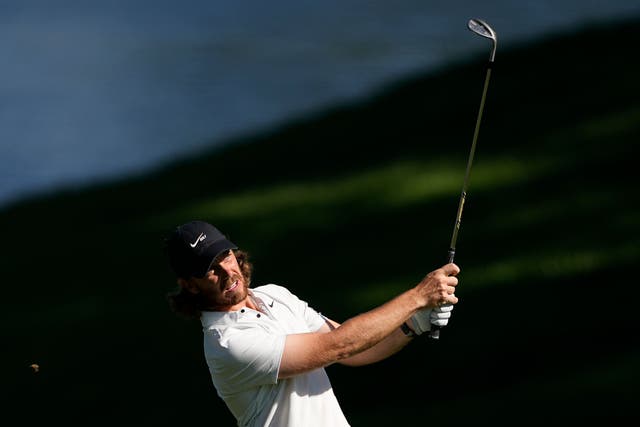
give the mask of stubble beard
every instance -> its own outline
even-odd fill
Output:
[[[227,306],[232,306],[242,302],[248,297],[248,288],[245,280],[242,275],[234,275],[233,277],[228,279],[225,283],[225,289],[229,287],[233,283],[237,280],[238,284],[236,289],[226,295],[224,293],[221,297],[220,305]]]

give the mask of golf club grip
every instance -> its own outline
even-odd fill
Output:
[[[428,336],[431,339],[438,340],[440,337],[440,326],[435,325],[431,325],[431,329]]]
[[[441,327],[437,325],[431,325],[431,329],[429,332],[428,336],[430,339],[434,339],[436,340],[440,338],[440,331]],[[451,247],[448,251],[448,263],[452,263],[454,261],[455,253],[455,249]]]

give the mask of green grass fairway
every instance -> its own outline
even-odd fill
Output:
[[[409,77],[368,97],[229,144],[224,149],[198,153],[155,172],[90,188],[79,188],[21,202],[0,211],[4,289],[1,325],[3,402],[18,413],[5,412],[3,416],[29,426],[49,422],[87,426],[234,426],[234,421],[213,388],[203,357],[200,326],[171,314],[164,297],[175,285],[162,251],[163,236],[175,225],[196,218],[214,223],[251,254],[255,267],[254,285],[271,282],[285,285],[326,315],[339,321],[368,310],[417,283],[421,277],[445,262],[483,84],[485,54],[431,73]],[[640,343],[638,335],[640,232],[637,147],[640,134],[640,21],[630,20],[497,52],[460,232],[456,260],[461,268],[458,305],[439,342],[417,339],[406,350],[376,365],[361,368],[327,367],[335,390],[353,426],[422,425],[568,425],[638,419],[637,404],[640,381]],[[40,364],[38,374],[28,366]]]

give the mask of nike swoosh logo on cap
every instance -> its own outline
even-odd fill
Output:
[[[204,233],[201,233],[196,240],[192,243],[190,243],[190,246],[193,248],[195,248],[199,242],[205,240],[206,236]]]

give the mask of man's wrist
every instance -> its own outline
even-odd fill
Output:
[[[418,335],[409,327],[409,326],[405,321],[400,327],[401,331],[405,334],[405,336],[412,338]]]

